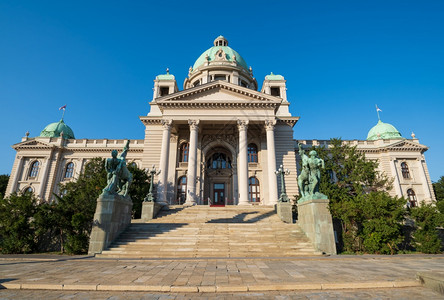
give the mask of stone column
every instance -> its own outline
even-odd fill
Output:
[[[232,175],[233,189],[233,205],[237,205],[238,203],[238,194],[239,196],[238,185],[237,165],[235,162],[232,162],[233,176]],[[233,158],[233,161],[234,161],[235,158]]]
[[[396,164],[396,160],[394,159],[392,159],[390,165],[392,173],[395,179],[394,186],[397,195],[398,195],[402,197],[403,196],[402,187],[401,189],[399,174],[397,170]]]
[[[276,120],[265,120],[265,125],[267,141],[267,148],[268,170],[268,180],[269,196],[268,205],[272,205],[276,204],[278,200],[277,183],[277,177],[275,173],[276,169],[276,159],[275,146],[274,131],[274,127],[276,123]]]
[[[187,177],[187,186],[186,205],[197,205],[196,183],[197,163],[197,144],[199,124],[199,120],[189,120],[188,122],[190,126],[189,154],[188,166]]]
[[[40,189],[38,195],[41,200],[47,200],[49,201],[51,199],[45,199],[45,188],[47,184],[49,172],[50,164],[51,164],[52,150],[50,154],[45,160],[45,163],[43,171],[43,176],[40,177],[41,179]],[[56,178],[58,174],[57,175],[57,170],[54,170],[54,178]]]
[[[169,155],[170,137],[172,120],[162,120],[163,131],[162,138],[162,144],[160,160],[159,167],[160,171],[158,182],[157,193],[157,197],[156,202],[166,205],[167,203],[166,198],[167,194],[168,174],[168,161]]]
[[[239,175],[238,178],[239,202],[238,205],[249,205],[248,192],[248,171],[247,148],[247,138],[248,120],[238,120],[239,140],[239,151],[238,172]]]
[[[11,182],[11,186],[8,191],[8,195],[9,194],[16,192],[17,192],[18,183],[21,178],[20,177],[23,172],[22,167],[23,169],[23,160],[24,162],[23,156],[17,156],[17,161],[18,159],[17,166],[15,172],[13,181]]]
[[[424,201],[427,203],[431,203],[432,199],[432,193],[431,191],[428,183],[426,171],[424,167],[425,163],[425,160],[418,158],[417,160],[420,166],[420,175],[423,187],[425,197]]]

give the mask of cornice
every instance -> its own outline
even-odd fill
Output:
[[[280,117],[282,118],[277,118],[277,123],[279,124],[283,124],[288,125],[292,127],[294,127],[294,126],[300,118],[301,117]]]
[[[144,116],[140,116],[139,118],[145,126],[146,125],[162,125],[162,122],[163,118],[161,117],[154,117]]]

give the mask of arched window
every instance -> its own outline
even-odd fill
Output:
[[[180,162],[188,162],[189,158],[189,143],[183,143],[180,147]]]
[[[249,144],[247,149],[248,153],[248,162],[255,163],[259,162],[258,161],[258,149],[256,145],[254,144]]]
[[[258,179],[255,177],[250,177],[249,180],[249,201],[252,202],[260,202],[260,187]]]
[[[414,193],[413,189],[408,189],[407,192],[409,203],[411,208],[412,207],[416,207],[417,205],[417,201],[415,191]]]
[[[410,177],[409,169],[407,164],[406,162],[402,162],[401,165],[401,169],[402,175],[404,179],[409,179]]]
[[[23,193],[33,193],[34,191],[34,189],[30,186],[26,187],[23,191]]]
[[[39,165],[40,165],[39,161],[34,161],[31,166],[29,173],[29,177],[32,178],[36,178],[38,174],[39,170]]]
[[[186,179],[186,176],[183,176],[178,179],[177,192],[177,197],[179,205],[184,203],[186,199],[187,177]]]
[[[231,161],[228,157],[227,159],[227,155],[223,153],[217,152],[218,153],[214,153],[207,162],[207,167],[211,169],[222,169],[231,168]]]
[[[74,173],[74,164],[75,163],[71,162],[67,164],[64,176],[64,178],[69,179],[67,178],[72,178]]]

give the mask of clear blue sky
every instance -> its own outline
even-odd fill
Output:
[[[292,115],[302,117],[295,127],[295,139],[328,139],[332,137],[347,139],[365,139],[368,131],[377,121],[375,103],[382,109],[381,119],[392,124],[407,138],[413,130],[421,143],[429,147],[426,158],[433,182],[444,174],[444,133],[444,1],[386,1],[239,1],[231,2],[199,1],[0,1],[0,120],[1,154],[0,174],[10,173],[15,153],[11,147],[28,131],[35,137],[49,123],[58,121],[61,115],[57,108],[67,103],[65,122],[72,127],[77,138],[144,139],[144,127],[137,117],[148,113],[154,78],[168,67],[175,76],[181,89],[189,68],[203,51],[210,47],[217,35],[224,35],[232,48],[239,52],[252,68],[260,87],[265,76],[271,72],[285,75]]]

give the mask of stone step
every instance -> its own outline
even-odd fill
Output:
[[[157,218],[143,224],[138,220],[131,224],[129,228],[105,251],[96,257],[121,258],[167,258],[182,257],[186,258],[209,257],[274,257],[318,255],[322,254],[315,251],[311,243],[305,235],[296,224],[287,224],[282,222],[271,207],[237,207],[211,208],[203,206],[185,207],[173,207],[168,211],[162,211]]]

